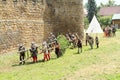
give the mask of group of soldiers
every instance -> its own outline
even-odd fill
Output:
[[[26,55],[25,55],[27,51],[28,53],[28,50],[26,50],[23,44],[20,44],[18,51],[19,51],[20,56],[19,57],[20,61],[19,64],[25,64],[25,60],[26,61],[25,59]],[[32,55],[28,58],[32,58],[31,57],[33,58],[33,62],[37,62],[37,60],[38,48],[33,41],[31,44],[31,48],[29,50],[31,54]]]
[[[48,39],[42,43],[42,47],[38,47],[35,43],[36,42],[32,42],[31,45],[30,49],[26,50],[24,46],[25,45],[20,44],[18,51],[19,51],[20,56],[20,60],[19,64],[25,64],[25,61],[30,58],[32,57],[33,61],[33,63],[37,62],[38,61],[37,57],[38,53],[41,53],[39,54],[44,53],[43,61],[44,61],[48,60],[46,61],[50,60],[50,52],[53,50],[55,50],[55,53],[58,59],[62,54],[60,51],[60,46],[54,34],[52,33],[50,33]],[[32,55],[25,60],[25,53],[27,52],[29,54],[28,52],[32,53],[30,54]],[[41,50],[40,51],[40,52],[37,51]]]
[[[86,33],[86,47],[88,42],[91,48],[92,50],[93,48],[94,42],[94,38],[91,36],[87,34],[89,33]],[[99,47],[99,39],[97,35],[95,38],[95,43],[97,47],[98,49]]]
[[[74,48],[78,47],[78,53],[80,53],[81,52],[82,54],[82,41],[81,40],[77,33],[70,33],[66,34],[66,37],[69,42],[69,45],[73,45],[73,49]],[[81,50],[81,51],[80,52],[80,50]]]
[[[60,45],[57,40],[56,36],[52,33],[50,33],[48,39],[42,43],[42,47],[38,47],[33,41],[31,44],[31,45],[30,49],[26,50],[24,46],[22,44],[20,45],[18,51],[19,49],[20,57],[20,63],[18,64],[25,64],[25,55],[26,51],[29,51],[31,54],[32,55],[28,58],[31,58],[32,56],[33,62],[34,63],[38,61],[37,57],[38,53],[41,53],[39,54],[44,53],[43,62],[46,61],[50,60],[50,52],[52,52],[54,50],[57,57],[58,59],[61,55],[62,57],[62,51],[61,53]],[[73,33],[69,33],[65,35],[67,40],[69,41],[69,46],[71,46],[72,44],[73,48],[77,48],[76,47],[78,48],[78,53],[82,53],[82,41],[79,37],[77,33],[71,34]],[[87,34],[86,35],[86,46],[88,42],[90,46],[92,50],[93,48],[94,41],[93,37],[92,37]],[[97,36],[95,39],[95,40],[97,47],[98,49],[99,47],[99,41]],[[38,50],[42,50],[39,52],[38,51]]]
[[[106,37],[116,36],[116,30],[115,26],[108,26],[104,28],[103,31],[105,35],[105,37]]]
[[[80,53],[81,52],[82,54],[82,40],[80,39],[77,33],[72,33],[74,34],[68,33],[70,34],[66,34],[66,38],[67,38],[71,46],[72,43],[74,48],[77,47],[78,47],[78,53]],[[99,39],[97,35],[95,38],[95,40],[94,39],[92,36],[88,35],[88,33],[86,33],[86,40],[85,38],[86,45],[86,47],[88,43],[89,44],[91,48],[92,50],[93,48],[94,42],[94,40],[97,48],[99,48]],[[80,52],[80,50],[81,50],[81,51]]]

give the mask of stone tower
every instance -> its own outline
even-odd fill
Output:
[[[41,44],[41,42],[47,38],[49,33],[52,32],[56,34],[59,32],[61,33],[76,32],[80,35],[81,39],[83,36],[83,4],[82,0],[0,0],[0,40],[0,52],[6,50],[12,50],[17,48],[18,46],[18,44],[22,43],[26,46],[30,46],[30,43],[33,41],[37,43],[37,44]]]
[[[56,35],[58,32],[63,33],[65,34],[69,32],[74,33],[74,32],[79,34],[82,39],[83,37],[83,30],[84,32],[83,25],[84,24],[83,21],[84,23],[83,18],[83,1],[81,0],[46,0],[47,5],[45,9],[44,16],[44,20],[46,25],[48,23],[46,22],[51,23],[49,24],[53,27],[52,30]],[[47,29],[46,31],[48,31]]]

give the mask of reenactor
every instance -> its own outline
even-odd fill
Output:
[[[89,36],[88,38],[88,42],[91,48],[92,50],[93,48],[94,41],[93,37]]]
[[[77,33],[74,34],[75,36],[74,40],[75,38],[75,48],[77,46],[78,40],[79,39],[80,39]]]
[[[47,61],[50,60],[50,54],[49,56],[50,52],[48,49],[48,45],[46,41],[45,42],[44,41],[42,45],[43,47],[43,51],[42,51],[44,54],[43,62],[47,60]]]
[[[82,42],[79,38],[77,43],[78,49],[78,53],[80,53],[80,48],[81,50],[81,54],[82,52]]]
[[[49,61],[50,59],[50,50],[48,50],[48,52],[47,57]]]
[[[113,36],[116,36],[115,32],[116,34],[116,30],[115,25],[112,29],[112,32]]]
[[[30,48],[31,56],[33,59],[33,63],[37,62],[37,56],[38,52],[37,48],[38,48],[35,44],[33,41],[31,44],[31,50]]]
[[[85,41],[86,45],[87,47],[87,42],[88,44],[89,36],[87,32],[86,34],[86,41],[85,39],[86,43]]]
[[[79,36],[76,32],[75,35],[78,40],[79,38]]]
[[[55,47],[55,53],[58,59],[62,54],[60,52],[60,46],[58,42],[56,40]]]
[[[99,48],[99,41],[98,36],[96,36],[95,41],[97,48]]]
[[[66,37],[69,42],[69,47],[72,43],[72,41],[68,34],[66,34]]]
[[[53,33],[50,33],[47,41],[49,47],[52,48],[54,47],[54,44],[57,39]]]
[[[56,40],[56,38],[54,34],[52,33],[50,33],[49,36],[50,41],[52,42]]]
[[[112,31],[111,27],[109,27],[108,32],[108,37],[111,37],[111,33]]]
[[[72,40],[73,46],[75,49],[76,45],[76,37],[73,33],[72,36]]]
[[[21,43],[18,50],[20,54],[19,60],[20,58],[20,60],[19,64],[22,65],[20,64],[25,64],[25,48]]]

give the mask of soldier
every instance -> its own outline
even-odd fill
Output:
[[[88,38],[88,42],[91,48],[92,50],[93,48],[94,41],[93,37],[89,36]]]
[[[60,56],[60,46],[58,42],[56,40],[55,47],[55,53],[57,56],[58,59]]]
[[[108,37],[111,37],[111,33],[112,31],[111,27],[109,27],[108,32]]]
[[[45,42],[47,41],[43,42],[43,49],[44,57],[43,62],[47,60],[47,61],[51,59],[50,58],[49,53],[50,53],[48,49],[48,44]]]
[[[86,33],[86,47],[88,42],[89,37],[88,33]]]
[[[56,38],[54,34],[52,33],[50,33],[47,41],[49,47],[52,48],[54,47],[54,44],[57,39]]]
[[[31,45],[31,50],[30,48],[31,56],[33,59],[33,63],[37,62],[37,56],[38,52],[37,48],[39,48],[35,45],[36,44],[32,42]]]
[[[116,36],[115,32],[116,34],[116,30],[115,26],[113,27],[112,28],[112,32],[113,36]]]
[[[21,65],[22,63],[25,64],[25,59],[24,61],[25,57],[25,48],[21,43],[18,50],[20,53],[20,60],[19,64]]]
[[[78,40],[79,39],[80,39],[77,33],[75,33],[75,46],[77,46]]]
[[[95,42],[98,49],[99,47],[99,40],[97,36],[96,35]]]
[[[74,49],[76,46],[76,37],[73,33],[72,35],[72,42]]]
[[[56,39],[55,35],[52,33],[50,33],[49,38],[51,42],[55,41]]]
[[[66,37],[69,42],[69,47],[71,45],[72,41],[68,34],[66,34]]]
[[[82,52],[82,42],[79,38],[77,43],[78,49],[78,54],[80,52],[79,49],[81,49],[81,54]]]
[[[76,32],[75,35],[78,40],[79,38],[79,36]]]

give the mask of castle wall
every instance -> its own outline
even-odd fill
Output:
[[[28,47],[32,41],[33,41],[39,44],[43,41],[44,37],[44,25],[43,16],[44,10],[44,6],[41,2],[37,3],[36,4],[29,0],[27,3],[25,3],[19,0],[18,2],[13,2],[13,0],[8,0],[6,1],[0,1],[0,33],[1,31],[0,38],[0,51],[5,50],[10,50],[15,49],[17,48],[19,44],[23,43],[24,45]]]
[[[5,51],[16,49],[17,49],[18,45],[18,44],[22,43],[27,47],[31,45],[29,44],[33,41],[39,44],[49,36],[47,35],[51,32],[58,34],[58,32],[63,33],[73,32],[77,32],[80,36],[82,39],[83,35],[83,11],[82,0],[38,0],[35,2],[34,2],[31,0],[27,0],[27,2],[24,0],[17,0],[17,2],[16,2],[12,0],[7,0],[5,1],[0,1],[0,41],[0,52]]]
[[[81,0],[46,0],[47,2],[47,8],[44,9],[46,9],[44,14],[45,16],[44,15],[44,20],[50,22],[50,25],[54,26],[53,27],[53,32],[56,34],[60,32],[61,33],[65,34],[69,32],[74,33],[74,32],[79,34],[80,37],[83,38],[83,30],[84,32],[83,27],[84,24],[83,21],[84,23],[83,18],[83,3],[82,5],[83,1]]]

